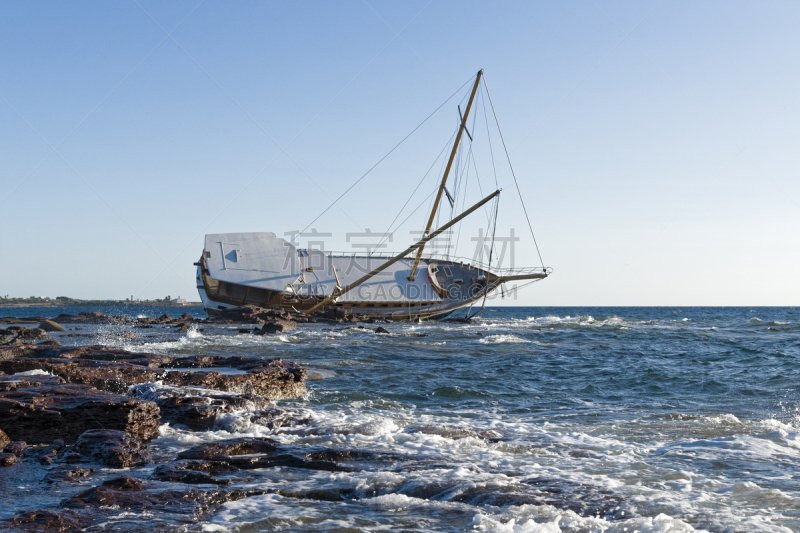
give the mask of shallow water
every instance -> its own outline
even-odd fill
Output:
[[[351,472],[324,472],[279,468],[255,471],[247,486],[276,489],[274,493],[229,503],[198,531],[462,531],[535,532],[800,531],[800,429],[798,383],[800,368],[800,311],[793,308],[491,308],[472,325],[441,322],[386,325],[390,336],[351,326],[309,325],[287,335],[264,337],[236,334],[238,326],[204,326],[183,335],[164,328],[77,325],[54,337],[64,343],[117,345],[132,350],[178,355],[199,354],[240,355],[295,360],[307,366],[312,376],[307,397],[277,404],[305,411],[312,423],[272,430],[251,421],[245,412],[228,415],[214,431],[196,433],[164,425],[153,447],[167,451],[234,436],[269,436],[294,446],[320,446],[376,452]],[[51,315],[78,310],[4,309],[2,315]],[[177,314],[175,309],[128,310],[102,309],[110,314]],[[185,310],[203,316],[198,308]]]

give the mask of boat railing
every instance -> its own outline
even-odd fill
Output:
[[[429,261],[445,261],[457,263],[489,272],[499,276],[515,276],[529,274],[537,274],[541,273],[549,275],[553,270],[548,267],[511,267],[501,268],[478,259],[437,252],[425,252],[422,256],[422,260]],[[390,259],[398,255],[390,251],[383,250],[379,253],[375,253],[367,254],[363,252],[353,251],[337,251],[323,250],[326,256],[378,259]]]

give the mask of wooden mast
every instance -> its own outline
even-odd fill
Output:
[[[446,182],[457,152],[463,132],[466,128],[467,119],[477,91],[484,70],[479,70],[476,76],[476,79],[457,134],[454,145],[441,182],[423,237],[427,237],[429,235],[442,195],[444,191]],[[423,252],[425,241],[419,248],[408,279],[410,281],[414,281],[416,272]]]

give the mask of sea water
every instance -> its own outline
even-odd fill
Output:
[[[57,338],[64,343],[116,345],[127,349],[180,356],[203,354],[288,359],[308,367],[311,377],[305,397],[276,402],[311,422],[272,429],[252,421],[246,412],[230,413],[212,431],[194,432],[164,424],[151,448],[174,452],[201,443],[241,436],[269,436],[291,447],[319,446],[375,453],[350,472],[331,472],[282,468],[258,470],[239,488],[272,489],[271,493],[230,502],[194,531],[302,531],[673,532],[685,531],[766,532],[800,531],[800,310],[793,308],[490,308],[470,324],[440,322],[384,324],[391,334],[375,334],[375,325],[302,325],[288,334],[264,337],[237,334],[238,326],[199,325],[187,334],[161,328],[140,330],[128,326],[80,325]],[[100,308],[108,314],[153,315],[176,309]],[[2,309],[4,315],[46,315],[78,310]],[[186,308],[197,316],[205,316],[199,308]]]

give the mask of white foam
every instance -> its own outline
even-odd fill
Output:
[[[14,376],[54,376],[54,374],[48,372],[40,369],[35,369],[33,370],[25,371],[12,374]]]

